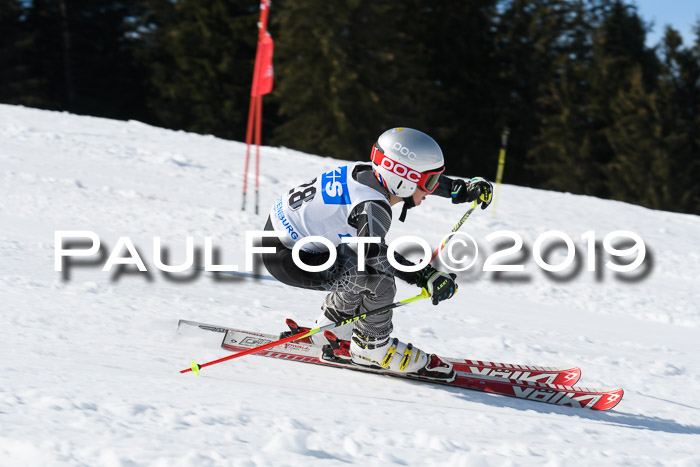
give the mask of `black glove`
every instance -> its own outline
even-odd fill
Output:
[[[421,270],[416,272],[416,282],[419,287],[426,288],[431,295],[433,304],[436,305],[441,301],[451,298],[457,292],[458,287],[455,281],[456,274],[449,274],[438,271],[429,265]]]
[[[471,202],[476,200],[478,204],[481,204],[482,209],[486,209],[490,204],[492,200],[493,188],[491,183],[481,177],[476,177],[467,182],[460,179],[453,180],[451,194],[453,203],[455,204],[467,202]]]
[[[467,202],[469,195],[468,191],[467,184],[464,180],[460,179],[455,179],[452,181],[451,192],[452,204],[459,204]]]

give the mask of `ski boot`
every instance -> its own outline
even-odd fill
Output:
[[[434,354],[428,354],[410,344],[405,344],[398,339],[389,337],[378,340],[374,338],[362,336],[355,328],[349,350],[352,362],[357,365],[380,369],[396,374],[409,377],[414,377],[442,382],[452,382],[456,378],[456,374],[451,363],[444,361]]]

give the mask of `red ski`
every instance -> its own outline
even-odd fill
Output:
[[[572,386],[577,383],[581,375],[581,371],[578,367],[566,368],[558,368],[527,365],[522,365],[451,358],[440,358],[453,364],[455,371],[469,373],[480,376],[488,376],[525,381],[564,385]]]
[[[486,376],[476,376],[472,374],[458,372],[457,379],[449,385],[470,389],[482,391],[545,403],[598,410],[608,410],[616,406],[622,398],[624,392],[622,388],[604,389],[590,388],[541,383]]]
[[[551,404],[598,410],[610,410],[622,399],[623,389],[594,389],[561,384],[555,381],[576,381],[581,374],[578,368],[559,369],[548,367],[517,365],[461,359],[447,358],[454,365],[457,376],[455,380],[448,383],[424,378],[401,375],[378,369],[329,360],[325,358],[322,347],[307,343],[292,342],[255,353],[255,355],[335,367],[386,375],[419,381],[486,392]],[[178,322],[178,333],[188,335],[197,334],[210,337],[220,343],[221,347],[232,352],[239,352],[280,339],[279,335],[266,334],[183,320]],[[515,379],[511,376],[523,376],[527,379]],[[550,380],[555,383],[541,382]]]

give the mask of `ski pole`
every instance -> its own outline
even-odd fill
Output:
[[[505,127],[501,137],[501,145],[499,153],[499,158],[496,179],[496,187],[494,195],[494,205],[491,211],[492,218],[495,217],[498,199],[498,194],[500,186],[502,179],[505,161],[507,144],[508,138],[510,131],[508,127]]]
[[[455,225],[451,232],[452,233],[456,232],[464,223],[469,217],[476,208],[478,203],[476,200],[475,200],[470,207],[462,217],[459,222]],[[435,250],[431,258],[430,263],[434,260],[441,250],[444,248],[451,238],[451,236],[447,236],[440,246]]]
[[[328,324],[308,331],[290,335],[284,338],[271,342],[231,355],[199,365],[193,361],[190,368],[181,370],[180,373],[192,372],[198,376],[200,369],[209,366],[264,350],[273,347],[295,341],[310,336],[319,332],[328,330],[358,321],[367,317],[383,313],[395,308],[414,302],[431,296],[427,289],[423,288],[420,294],[365,313],[358,314],[350,318]]]

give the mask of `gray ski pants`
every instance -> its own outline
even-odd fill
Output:
[[[287,248],[276,238],[264,238],[262,242],[263,246],[276,248],[276,254],[263,254],[263,262],[271,275],[287,285],[314,290],[323,290],[331,292],[325,298],[322,308],[325,316],[334,321],[346,319],[360,313],[389,305],[394,302],[396,291],[394,270],[386,258],[386,253],[372,258],[366,258],[364,271],[359,271],[357,253],[345,243],[337,247],[337,259],[330,268],[319,272],[308,272],[298,267],[293,261],[291,249]],[[388,312],[366,318],[355,323],[355,327],[362,335],[380,340],[389,336],[393,329],[392,323],[393,311]],[[307,265],[320,265],[327,261],[329,254],[312,254],[301,251],[299,256]],[[269,219],[264,230],[274,230]]]

